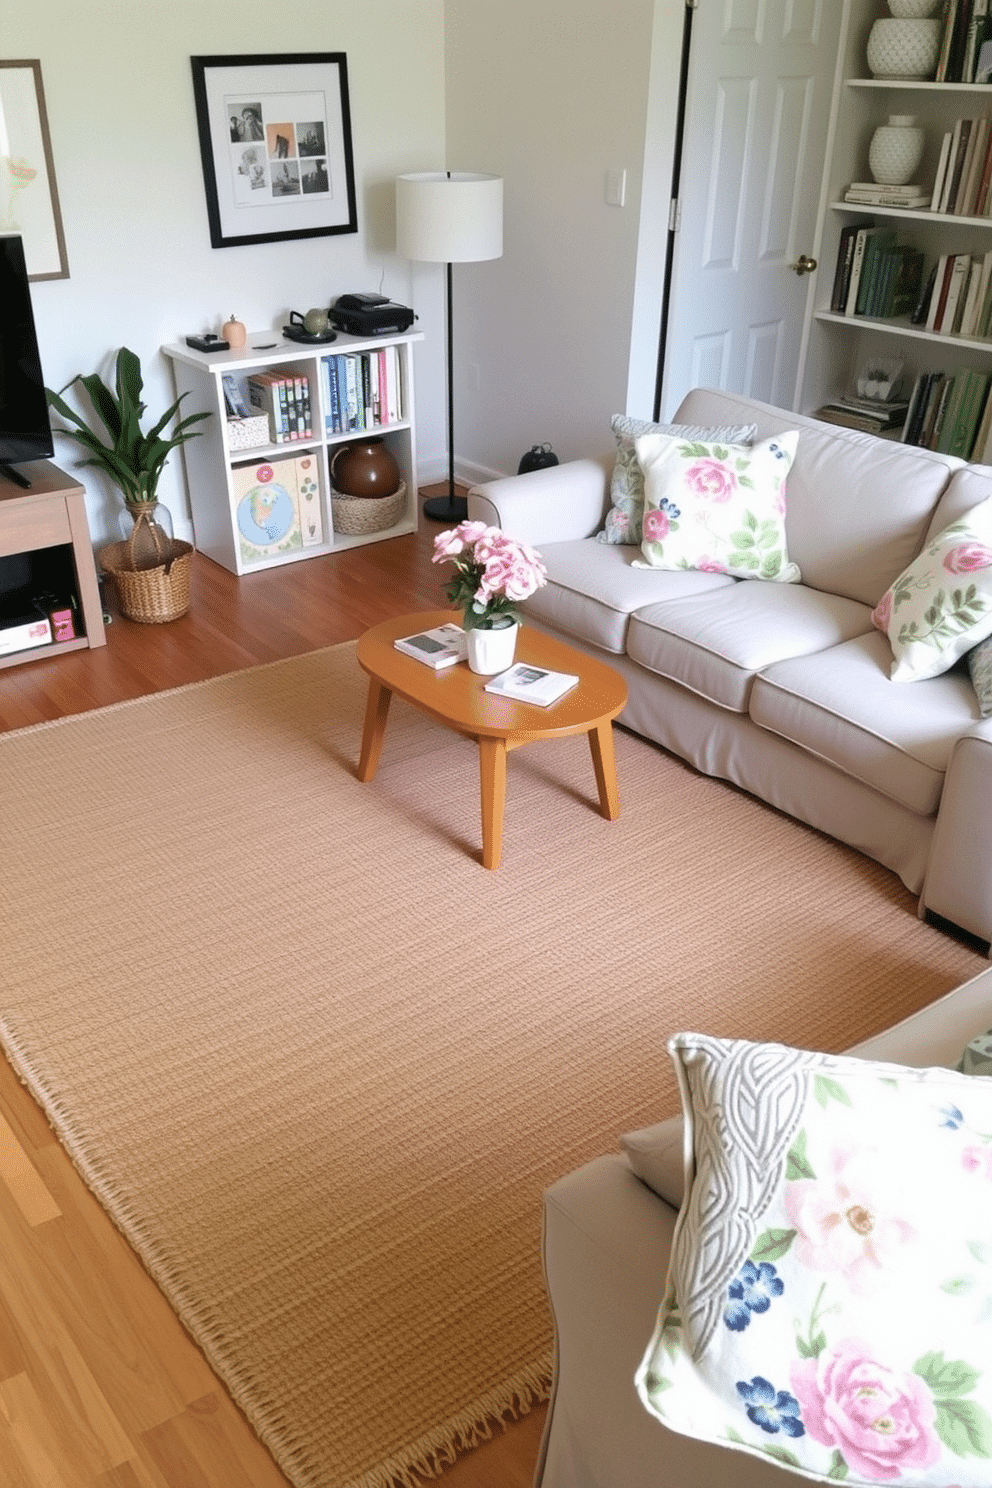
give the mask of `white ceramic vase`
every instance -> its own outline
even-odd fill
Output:
[[[932,17],[940,8],[942,0],[888,0],[888,5],[890,12],[893,17],[904,19],[919,19]]]
[[[470,669],[480,675],[494,675],[509,668],[513,663],[519,623],[514,623],[495,629],[472,628],[466,631],[467,656]]]
[[[916,124],[915,116],[892,115],[888,119],[887,124],[877,127],[870,142],[868,159],[871,176],[875,182],[887,185],[903,185],[911,181],[921,161],[924,147],[924,132]]]
[[[942,27],[941,19],[921,18],[905,18],[892,16],[876,20],[871,29],[867,45],[867,60],[870,71],[874,77],[925,80],[934,77],[938,60]]]

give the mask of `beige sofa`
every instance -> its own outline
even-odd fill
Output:
[[[556,1328],[556,1379],[536,1478],[537,1488],[779,1488],[807,1481],[778,1466],[726,1448],[695,1441],[667,1430],[642,1407],[633,1380],[650,1339],[664,1290],[669,1250],[683,1187],[682,1124],[679,1117],[623,1139],[626,1152],[600,1157],[552,1185],[545,1197],[545,1275]],[[941,1065],[954,1068],[968,1040],[992,1028],[992,973],[990,969],[886,1032],[850,1051],[865,1058],[918,1067]]]
[[[919,913],[942,918],[985,941],[992,941],[992,721],[984,720],[963,662],[942,676],[907,684],[890,681],[891,648],[869,619],[874,605],[930,538],[992,493],[992,469],[794,415],[737,395],[699,388],[686,396],[674,420],[693,425],[756,424],[759,440],[793,427],[801,433],[788,478],[786,526],[789,556],[802,570],[799,585],[742,581],[720,573],[636,568],[639,549],[596,541],[608,508],[611,459],[578,461],[477,486],[469,494],[469,513],[537,546],[547,563],[550,582],[525,605],[528,620],[611,662],[627,679],[630,702],[618,721],[679,755],[704,773],[722,777],[886,865],[919,897]]]

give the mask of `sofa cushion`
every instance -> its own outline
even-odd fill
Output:
[[[785,482],[795,454],[798,434],[788,431],[753,446],[686,440],[658,433],[639,437],[634,444],[644,476],[645,500],[642,549],[646,561],[655,567],[700,569],[730,573],[738,577],[790,583],[799,582],[800,571],[788,558],[785,524]]]
[[[975,697],[967,677],[959,670],[906,689],[893,683],[888,676],[890,656],[887,640],[874,631],[817,654],[773,664],[757,679],[751,692],[750,716],[757,725],[771,730],[920,815],[933,815],[939,804],[946,767],[956,739],[979,717]]]
[[[913,681],[936,676],[947,670],[957,659],[992,632],[992,496],[936,535],[886,592],[873,613],[873,622],[888,635],[894,657],[890,675],[894,681]]]
[[[628,656],[653,672],[673,680],[723,707],[738,712],[747,712],[754,675],[774,661],[821,650],[869,630],[869,611],[863,605],[797,585],[736,583],[732,589],[690,596],[675,603],[657,603],[641,609],[632,617],[627,644]]]
[[[521,606],[522,613],[567,635],[616,654],[624,654],[631,612],[662,598],[676,598],[718,588],[732,588],[736,582],[726,575],[694,572],[671,572],[633,568],[631,561],[639,549],[598,543],[593,537],[575,541],[542,545],[541,554],[548,572],[547,584]]]
[[[988,1323],[971,1289],[984,1293],[992,1204],[984,1136],[992,1127],[992,1086],[944,1069],[919,1069],[683,1033],[670,1042],[693,1140],[694,1168],[673,1237],[667,1288],[652,1341],[636,1378],[645,1407],[671,1429],[785,1464],[818,1481],[872,1484],[896,1479],[943,1487],[988,1484],[992,1459],[992,1374],[986,1368]]]
[[[873,606],[921,548],[934,508],[952,473],[964,468],[961,460],[792,414],[748,398],[711,389],[697,389],[688,394],[674,416],[678,421],[696,423],[756,420],[759,440],[791,427],[801,431],[797,452],[789,475],[786,526],[790,559],[800,567],[804,584]]]
[[[610,485],[611,507],[606,516],[604,530],[597,535],[601,542],[638,545],[642,539],[642,518],[644,502],[644,486],[643,473],[637,459],[634,442],[638,436],[650,433],[674,434],[684,439],[717,440],[740,444],[752,444],[755,434],[755,424],[715,427],[653,423],[623,415],[615,415],[610,422],[616,443],[616,457]]]

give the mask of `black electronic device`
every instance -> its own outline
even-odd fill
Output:
[[[19,233],[0,234],[0,470],[18,485],[29,489],[28,477],[13,468],[18,463],[49,458],[55,453],[35,326],[23,242]]]
[[[198,336],[190,335],[185,338],[187,344],[192,348],[205,353],[217,352],[229,349],[229,343],[225,340],[213,333],[206,333]]]
[[[415,318],[414,312],[409,308],[390,301],[381,295],[356,293],[339,296],[329,310],[329,318],[336,328],[348,334],[364,336],[404,332],[411,326]]]

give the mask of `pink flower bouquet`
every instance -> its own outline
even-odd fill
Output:
[[[494,629],[520,620],[515,606],[546,583],[546,569],[541,556],[527,545],[509,537],[498,528],[476,521],[464,521],[454,529],[440,533],[435,540],[432,562],[452,561],[455,566],[455,576],[445,590],[448,600],[464,612],[464,629]]]

